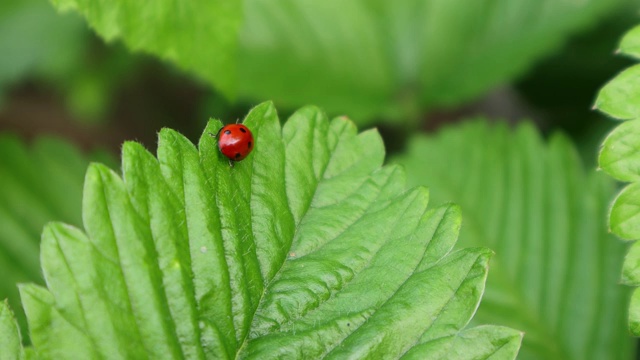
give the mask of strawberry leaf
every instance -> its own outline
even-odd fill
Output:
[[[358,132],[353,123],[344,117],[330,120],[314,106],[298,110],[282,128],[273,106],[267,102],[254,108],[243,122],[254,132],[255,148],[248,158],[230,167],[217,148],[213,135],[221,126],[220,121],[210,121],[197,147],[172,129],[160,131],[157,158],[135,142],[123,145],[122,177],[103,165],[92,164],[86,174],[83,207],[84,231],[61,223],[51,223],[43,230],[42,265],[48,288],[25,284],[21,289],[35,350],[43,358],[75,357],[174,358],[341,358],[345,356],[400,358],[435,353],[447,348],[473,358],[500,354],[500,358],[515,358],[522,334],[514,330],[498,327],[466,328],[482,296],[491,252],[484,248],[468,248],[452,252],[461,221],[458,207],[449,204],[427,210],[428,194],[424,188],[405,189],[403,170],[395,166],[381,167],[385,152],[377,131]]]

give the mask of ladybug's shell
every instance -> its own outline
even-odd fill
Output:
[[[251,132],[245,125],[239,124],[231,124],[223,127],[218,134],[218,146],[221,153],[231,160],[236,161],[240,161],[247,157],[254,147],[254,140]]]

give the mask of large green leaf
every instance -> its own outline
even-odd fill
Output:
[[[189,2],[189,7],[174,0],[165,0],[133,5],[123,1],[87,0],[52,0],[59,8],[76,8],[106,40],[121,36],[130,47],[146,50],[192,70],[223,90],[228,90],[236,78],[239,96],[248,100],[275,98],[278,103],[291,107],[317,102],[332,113],[347,113],[363,121],[381,117],[401,119],[415,118],[426,109],[437,106],[451,106],[470,99],[521,74],[537,60],[556,48],[571,35],[591,24],[629,0],[588,0],[578,1],[532,0],[521,1],[505,0],[474,1],[470,0],[363,0],[351,1],[329,0],[312,2],[251,0],[233,1],[223,6],[221,0]],[[240,26],[240,5],[243,10],[243,22]]]
[[[519,357],[525,359],[630,359],[632,344],[624,324],[629,295],[626,288],[618,284],[619,271],[625,249],[622,243],[608,234],[604,219],[609,201],[614,191],[613,183],[593,170],[585,173],[571,144],[563,136],[553,136],[546,145],[531,124],[520,125],[514,130],[502,123],[490,125],[482,121],[473,121],[442,131],[433,137],[417,136],[411,141],[407,155],[399,159],[406,166],[410,185],[429,184],[435,203],[454,201],[462,206],[465,222],[460,237],[459,246],[488,246],[497,253],[492,262],[485,296],[476,316],[479,322],[505,325],[523,330],[525,335]]]
[[[85,170],[89,162],[89,158],[67,143],[53,138],[39,138],[31,146],[27,146],[15,136],[0,134],[0,275],[0,299],[8,298],[16,314],[24,334],[26,334],[26,323],[20,302],[16,284],[20,282],[42,282],[39,258],[40,234],[45,223],[54,220],[60,220],[77,225],[81,225],[81,212],[82,184]],[[95,154],[92,158],[109,161],[108,156]]]
[[[623,189],[616,198],[611,208],[609,216],[609,227],[613,233],[624,239],[631,240],[640,240],[640,160],[638,153],[640,146],[640,107],[640,85],[638,81],[638,64],[620,74],[602,88],[595,103],[597,108],[612,117],[627,121],[618,126],[605,140],[600,153],[599,162],[601,168],[611,176],[622,181],[632,182]],[[622,282],[630,286],[636,287],[629,307],[629,322],[631,333],[635,336],[640,336],[640,291],[637,287],[640,286],[640,244],[636,241],[631,247],[625,259],[622,274]],[[636,27],[626,34],[621,43],[620,50],[623,54],[639,58],[640,30]]]
[[[542,56],[552,51],[571,34],[594,22],[606,12],[626,2],[615,0],[590,0],[575,2],[550,0],[524,1],[500,0],[481,1],[458,0],[345,1],[332,0],[303,5],[295,1],[279,2],[280,6],[264,0],[246,0],[240,60],[240,94],[258,98],[273,97],[287,104],[303,104],[311,101],[319,102],[332,112],[345,112],[364,120],[379,116],[405,119],[417,115],[417,111],[436,106],[451,106],[472,98],[522,73]]]
[[[139,144],[131,142],[123,146],[122,178],[105,166],[93,164],[86,173],[83,205],[84,231],[61,223],[52,223],[43,230],[42,265],[48,288],[27,284],[20,288],[35,349],[41,358],[306,358],[422,358],[454,352],[461,358],[514,358],[522,335],[513,329],[491,326],[465,329],[483,294],[490,251],[484,248],[467,248],[452,252],[461,220],[458,207],[449,204],[427,210],[428,195],[424,188],[405,189],[404,173],[396,166],[381,167],[385,152],[377,131],[358,133],[352,122],[342,117],[330,121],[315,107],[299,109],[282,128],[273,106],[267,102],[253,109],[245,120],[257,139],[254,152],[231,168],[218,150],[213,135],[221,127],[220,121],[210,121],[197,148],[179,133],[167,129],[160,131],[157,159]]]

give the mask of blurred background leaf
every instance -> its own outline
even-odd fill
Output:
[[[310,102],[319,103],[333,113],[346,113],[362,122],[378,118],[414,120],[427,110],[436,107],[451,107],[474,98],[520,75],[543,56],[554,50],[571,35],[595,23],[613,10],[629,2],[618,0],[559,1],[555,0],[529,1],[495,0],[481,2],[458,0],[355,1],[346,3],[336,0],[303,4],[293,1],[280,2],[281,6],[274,7],[270,1],[253,0],[246,2],[244,26],[241,33],[241,51],[239,59],[240,94],[250,99],[269,97],[289,106]]]
[[[109,6],[112,2],[69,0],[55,0],[55,4],[62,9],[74,8],[86,16],[89,23],[108,41],[121,36],[132,49],[141,49],[171,60],[208,80],[224,93],[231,93],[229,84],[237,77],[237,92],[242,99],[253,101],[270,98],[281,104],[293,107],[312,102],[319,104],[332,113],[347,113],[363,122],[381,117],[386,119],[417,120],[422,112],[433,107],[451,107],[479,96],[492,88],[520,75],[542,56],[555,49],[571,35],[593,24],[615,9],[628,4],[628,0],[532,1],[492,0],[486,2],[439,0],[366,1],[344,2],[336,0],[305,3],[282,1],[276,6],[270,1],[245,0],[242,27],[236,2],[223,6],[217,3],[193,5],[175,12],[173,1],[156,2],[153,7]]]
[[[40,0],[5,0],[0,5],[0,62],[0,93],[7,86],[25,76],[35,74],[50,78],[58,78],[62,74],[69,74],[81,62],[86,50],[86,41],[89,35],[85,30],[86,26],[79,16],[72,14],[62,16],[56,13],[48,2]]]
[[[58,9],[65,11],[72,9],[85,16],[90,26],[108,42],[119,38],[131,49],[150,53],[173,62],[177,65],[194,73],[213,84],[221,91],[231,97],[234,95],[236,86],[236,52],[238,45],[237,36],[241,21],[242,5],[241,0],[197,0],[188,2],[172,0],[156,1],[152,3],[117,0],[113,1],[103,0],[51,0]]]
[[[24,338],[29,338],[16,284],[22,282],[30,282],[43,283],[39,260],[40,236],[43,226],[50,221],[63,219],[70,224],[81,225],[82,193],[84,175],[90,159],[114,165],[114,161],[111,155],[101,152],[95,152],[89,158],[73,146],[59,139],[51,138],[41,138],[28,146],[17,137],[7,134],[0,134],[0,220],[0,274],[0,299],[8,298],[12,309],[14,310]]]
[[[138,57],[132,56],[120,46],[114,46],[107,49],[88,29],[81,17],[75,14],[58,14],[47,0],[9,0],[0,4],[0,53],[4,54],[0,58],[0,110],[10,87],[27,82],[36,82],[62,94],[62,100],[70,113],[78,120],[99,120],[109,108],[114,88],[121,83],[124,77],[133,71],[139,61]]]
[[[604,220],[609,202],[615,190],[613,182],[603,175],[592,170],[585,171],[574,148],[564,136],[554,134],[546,145],[531,124],[521,124],[514,130],[504,123],[488,125],[486,120],[476,120],[443,130],[433,137],[415,136],[410,143],[408,153],[396,160],[406,166],[409,183],[415,185],[428,185],[434,204],[452,201],[462,206],[464,220],[458,246],[486,246],[497,252],[492,262],[485,294],[475,319],[481,323],[499,324],[522,330],[526,335],[519,355],[519,359],[630,359],[633,349],[625,324],[629,290],[619,284],[619,273],[626,246],[609,234]]]
[[[7,99],[9,119],[21,104],[55,113],[64,112],[69,120],[107,124],[107,138],[114,152],[124,139],[137,138],[153,148],[153,133],[163,126],[174,127],[193,139],[210,116],[232,121],[242,116],[258,99],[274,97],[285,115],[299,104],[316,103],[333,115],[347,114],[360,123],[412,124],[436,124],[445,119],[478,113],[507,118],[528,116],[549,127],[560,126],[588,140],[580,146],[591,150],[608,124],[588,111],[595,89],[625,61],[610,57],[615,39],[637,16],[637,4],[631,0],[602,0],[547,2],[493,0],[480,10],[462,0],[454,2],[405,0],[391,4],[361,1],[347,4],[317,3],[302,7],[290,1],[277,6],[256,1],[246,1],[239,37],[237,87],[238,101],[229,100],[204,83],[147,56],[131,55],[120,43],[102,44],[71,13],[57,17],[46,0],[10,0],[0,7],[0,26],[6,42],[0,42],[0,52],[13,54],[2,59],[12,64],[2,67],[16,79],[11,87],[0,88]],[[22,58],[32,57],[42,63],[55,62],[56,56],[38,56],[45,48],[43,42],[59,31],[50,31],[32,20],[36,15],[24,16],[19,25],[30,31],[21,31],[11,19],[17,8],[26,13],[31,9],[39,9],[62,23],[56,29],[76,29],[47,42],[50,48],[73,59],[54,78],[44,76],[33,67],[21,72],[12,69],[26,66]],[[120,20],[113,29],[103,17],[92,13],[91,18],[105,28],[104,33],[137,36],[150,27],[145,21],[125,27]],[[382,127],[390,151],[402,147],[406,133],[405,127]],[[178,55],[199,54],[217,56],[225,53],[194,45],[196,40],[187,42],[195,47]],[[168,24],[168,29],[186,34],[194,30],[186,25]],[[60,7],[85,6],[91,2],[59,1]],[[39,126],[60,132],[54,117]],[[8,126],[18,131],[23,130],[10,119]],[[170,37],[160,42],[166,45],[178,37]],[[82,50],[65,49],[67,42]],[[0,128],[5,120],[0,107]],[[563,48],[559,46],[583,33]]]

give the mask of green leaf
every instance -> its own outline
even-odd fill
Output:
[[[621,53],[629,55],[636,58],[640,58],[640,26],[636,26],[636,27],[629,31],[623,38],[620,44],[619,49]]]
[[[115,46],[108,49],[97,47],[83,19],[77,14],[59,15],[47,0],[3,0],[0,6],[0,81],[0,109],[2,106],[3,96],[10,90],[12,85],[26,81],[34,82],[41,86],[45,85],[47,89],[63,95],[65,104],[76,120],[97,120],[104,114],[109,105],[115,86],[121,84],[124,78],[129,79],[137,58],[133,56],[122,46]]]
[[[16,284],[22,282],[43,282],[39,260],[39,246],[42,227],[49,221],[56,219],[78,225],[82,223],[81,213],[82,185],[85,170],[89,162],[89,157],[80,153],[78,149],[60,140],[49,138],[40,138],[28,147],[16,137],[6,134],[0,134],[0,225],[0,287],[0,298],[7,298],[14,309],[23,334],[27,334],[26,322],[20,302]],[[109,156],[94,154],[93,159],[111,160]]]
[[[402,359],[457,359],[461,360],[466,359],[500,359],[509,357],[512,353],[517,352],[522,338],[522,334],[516,334],[510,329],[502,327],[490,326],[480,326],[464,331],[458,336],[447,336],[414,348],[402,357]]]
[[[7,301],[0,302],[0,360],[14,360],[21,359],[23,355],[19,329],[18,328],[16,321]]]
[[[638,336],[640,333],[640,289],[636,288],[633,293],[629,307],[629,327],[630,331],[634,336]]]
[[[274,98],[285,104],[319,103],[332,113],[346,113],[363,121],[382,116],[405,120],[417,116],[426,108],[453,106],[478,96],[490,89],[522,74],[537,60],[554,50],[571,35],[591,24],[626,1],[587,0],[579,2],[494,0],[485,2],[408,0],[404,1],[345,1],[333,0],[300,4],[295,1],[280,1],[276,7],[269,1],[254,0],[246,2],[239,60],[240,94],[249,98]]]
[[[0,90],[22,77],[36,73],[47,76],[54,76],[61,73],[68,74],[78,67],[81,62],[87,36],[85,26],[80,18],[76,16],[59,16],[45,0],[3,0],[0,6],[0,63]]]
[[[618,236],[624,239],[633,240],[640,238],[640,183],[633,183],[622,190],[615,200],[612,206],[609,218],[611,231]]]
[[[29,321],[29,328],[32,342],[39,345],[36,351],[38,359],[87,359],[96,358],[96,353],[92,344],[87,341],[85,334],[68,322],[60,312],[54,306],[54,300],[50,293],[44,288],[33,284],[24,284],[19,287],[22,303]],[[119,349],[113,349],[112,357],[116,357]],[[32,321],[35,317],[40,320],[38,322]]]
[[[236,63],[237,37],[241,20],[242,3],[238,0],[229,1],[219,0],[202,0],[185,2],[177,0],[166,0],[149,3],[124,1],[92,0],[50,0],[61,11],[75,10],[83,15],[93,29],[107,41],[121,39],[131,50],[147,52],[174,63],[182,68],[192,72],[209,82],[228,95],[234,94],[236,81]]]
[[[640,181],[640,120],[632,120],[622,124],[611,132],[604,141],[599,157],[599,165],[603,170],[616,179],[623,181]]]
[[[629,359],[632,352],[632,344],[624,325],[628,291],[617,283],[625,246],[608,234],[604,219],[610,198],[614,191],[612,182],[595,171],[584,172],[574,149],[566,138],[555,135],[545,144],[531,124],[523,124],[513,130],[503,123],[489,125],[484,121],[477,120],[443,130],[435,136],[415,136],[410,143],[408,154],[397,160],[407,167],[408,182],[412,185],[429,184],[435,203],[454,201],[462,205],[465,221],[458,246],[488,246],[497,253],[492,262],[485,295],[475,318],[478,322],[504,325],[522,330],[525,334],[519,359],[581,359],[590,358]]]
[[[633,286],[640,286],[640,243],[634,242],[630,248],[626,256],[622,272],[622,283],[626,285]]]
[[[619,193],[612,206],[609,215],[609,226],[612,232],[624,239],[631,240],[640,240],[640,185],[638,173],[640,169],[640,160],[637,155],[639,126],[638,119],[624,123],[617,127],[605,140],[601,151],[599,160],[601,168],[610,175],[619,180],[632,182]],[[640,87],[637,82],[640,65],[636,65],[624,71],[603,87],[598,96],[597,104],[605,104],[598,108],[611,116],[624,119],[631,119],[640,117]],[[625,259],[622,271],[622,282],[633,287],[640,286],[640,245],[636,241],[631,247]],[[635,336],[640,336],[640,292],[635,288],[629,307],[629,325],[631,333]],[[624,53],[637,58],[640,39],[640,28],[636,27],[626,34],[621,43],[620,50]]]
[[[50,0],[60,9],[72,8],[81,13],[98,33],[107,40],[122,38],[130,48],[155,54],[197,74],[227,94],[235,92],[245,101],[274,98],[281,104],[291,107],[317,102],[332,113],[347,113],[363,122],[383,117],[401,120],[418,117],[425,109],[460,104],[522,74],[542,57],[550,53],[572,35],[589,26],[623,5],[630,5],[630,0],[584,0],[579,2],[550,0],[530,1],[492,0],[484,2],[403,0],[394,2],[363,0],[346,2],[337,0],[315,2],[247,0],[243,1],[189,1],[164,0],[147,3],[98,0]]]
[[[214,135],[222,124],[211,120],[196,147],[177,132],[167,129],[160,131],[157,158],[135,142],[123,145],[122,178],[105,166],[93,163],[86,174],[83,204],[84,231],[61,223],[49,223],[42,236],[42,265],[48,288],[26,285],[21,290],[35,349],[41,358],[59,358],[71,355],[81,358],[321,358],[398,358],[411,352],[420,354],[442,346],[485,357],[494,352],[500,358],[515,358],[521,333],[500,327],[466,328],[483,294],[490,251],[481,247],[452,251],[461,222],[459,208],[449,204],[427,210],[428,195],[424,187],[405,191],[404,174],[397,166],[381,167],[385,152],[377,131],[358,133],[353,123],[343,117],[330,120],[314,106],[298,110],[282,128],[273,106],[269,102],[255,107],[243,122],[252,129],[256,142],[254,153],[231,168],[217,148]],[[461,350],[462,344],[476,344],[478,349]]]
[[[640,79],[640,64],[625,70],[603,87],[600,91],[596,99],[595,108],[614,118],[622,120],[628,120],[640,117],[640,86],[638,86]]]

